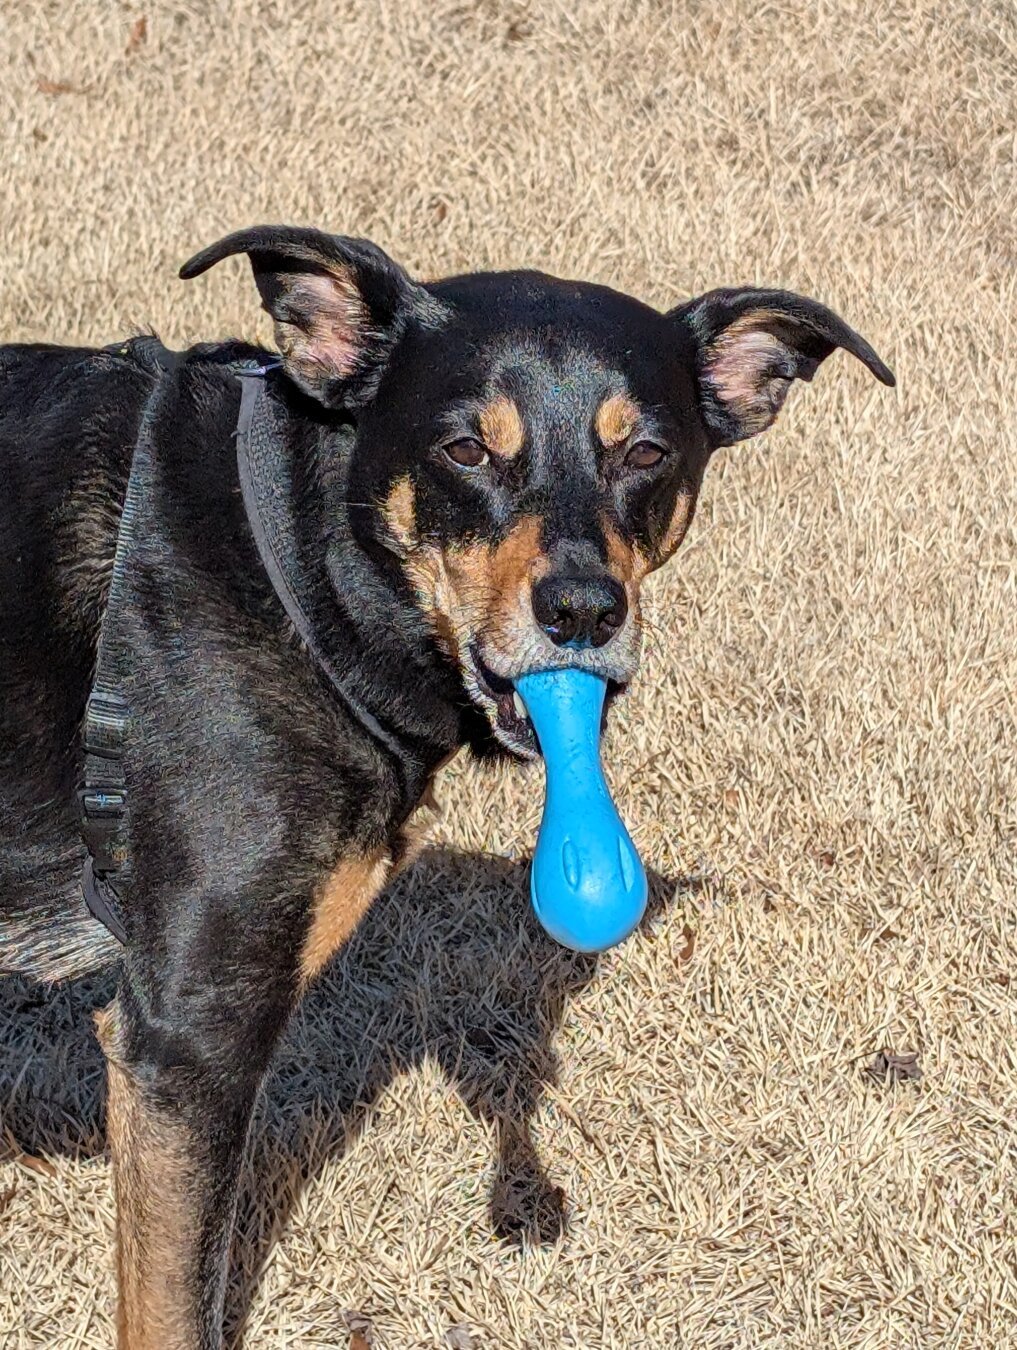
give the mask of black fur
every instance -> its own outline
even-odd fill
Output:
[[[259,560],[238,490],[234,441],[240,393],[235,362],[269,355],[237,344],[193,347],[163,386],[141,489],[141,514],[124,573],[127,594],[106,630],[121,652],[133,728],[126,763],[131,802],[131,885],[125,898],[128,940],[122,951],[86,911],[78,888],[83,853],[78,828],[81,718],[93,675],[127,475],[143,412],[159,378],[137,344],[99,351],[23,345],[0,352],[0,525],[4,563],[0,602],[0,898],[5,914],[3,966],[52,978],[120,962],[118,1053],[158,1109],[178,1119],[201,1146],[203,1242],[194,1273],[202,1292],[192,1343],[215,1346],[235,1175],[252,1104],[278,1034],[299,993],[301,953],[321,885],[341,859],[393,847],[407,815],[402,767],[332,693],[288,621]],[[575,594],[617,587],[617,540],[628,555],[663,563],[678,497],[693,505],[710,453],[771,421],[792,378],[805,377],[839,344],[861,358],[885,384],[893,378],[863,341],[821,305],[781,292],[717,292],[665,315],[609,289],[525,273],[475,275],[424,285],[412,281],[373,244],[266,226],[224,239],[184,267],[190,277],[233,253],[247,252],[286,359],[267,381],[285,408],[303,567],[325,587],[329,611],[316,634],[351,694],[385,725],[426,777],[463,744],[480,753],[533,753],[525,728],[506,721],[505,683],[534,664],[583,664],[624,685],[636,665],[638,616],[630,614],[618,636],[578,651],[555,644],[543,619],[489,652],[484,631],[450,644],[422,596],[385,506],[397,484],[409,485],[412,536],[431,557],[502,544],[521,520],[536,519],[540,568],[576,583]],[[740,407],[726,405],[710,363],[732,321],[760,311],[780,366],[749,373],[767,388]],[[520,413],[525,439],[516,455],[463,468],[444,447],[478,438],[483,408],[506,396]],[[638,408],[638,423],[619,445],[604,446],[595,432],[597,408],[614,395]],[[633,467],[632,444],[660,447],[659,463]]]

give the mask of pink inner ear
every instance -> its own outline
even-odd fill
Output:
[[[747,416],[755,413],[761,392],[772,377],[774,365],[785,357],[786,349],[778,337],[762,328],[753,328],[741,321],[719,335],[713,344],[707,359],[705,372],[718,398],[738,415]]]
[[[288,297],[290,310],[301,316],[299,323],[293,323],[286,354],[299,361],[311,362],[339,378],[347,376],[355,369],[369,329],[369,315],[350,274],[338,271],[326,274],[306,273],[295,280]]]

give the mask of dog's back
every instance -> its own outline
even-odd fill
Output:
[[[75,795],[81,770],[80,726],[92,676],[130,459],[140,415],[153,376],[127,349],[97,351],[47,346],[0,347],[0,553],[3,582],[0,586],[0,894],[4,931],[0,968],[50,976],[78,973],[115,956],[115,943],[85,910],[79,888],[82,848]]]

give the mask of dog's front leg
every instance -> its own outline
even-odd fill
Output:
[[[257,1057],[231,1055],[229,1044],[219,1046],[216,1055],[202,1054],[196,1043],[165,1045],[165,1035],[146,1025],[123,992],[111,1006],[96,1016],[99,1036],[108,1064],[107,1135],[113,1159],[117,1207],[118,1343],[120,1350],[216,1350],[221,1345],[224,1290],[239,1171],[252,1110],[272,1044],[264,1045]]]

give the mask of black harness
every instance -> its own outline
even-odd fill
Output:
[[[114,880],[129,867],[128,794],[123,760],[130,717],[115,645],[110,640],[111,616],[116,614],[124,597],[125,570],[138,515],[140,491],[151,449],[152,433],[172,375],[183,359],[153,339],[145,338],[111,350],[138,360],[155,371],[156,379],[144,409],[131,462],[114,557],[107,606],[100,635],[95,678],[84,716],[84,785],[80,793],[82,813],[81,830],[88,853],[83,867],[82,890],[88,910],[123,944],[127,940],[123,901]],[[250,361],[231,367],[242,388],[236,432],[237,466],[243,504],[260,559],[283,608],[328,686],[358,724],[392,755],[401,786],[404,810],[409,810],[423,785],[424,771],[405,745],[352,695],[316,636],[314,591],[295,564],[297,556],[289,513],[291,470],[282,433],[286,410],[267,394],[265,377],[279,362],[261,366]]]

